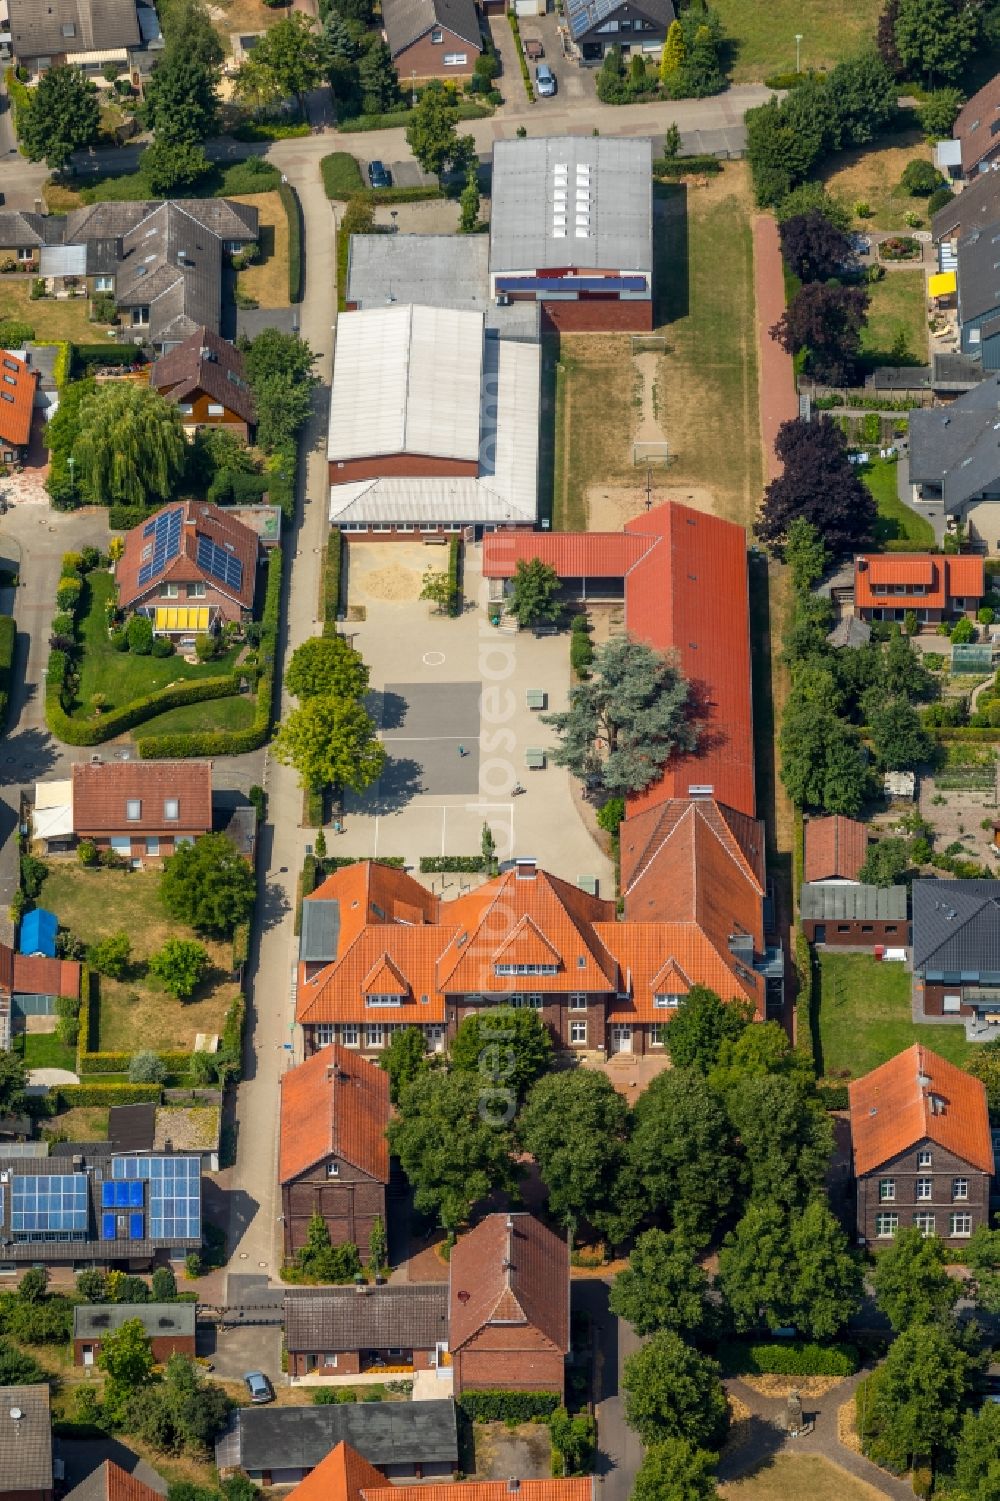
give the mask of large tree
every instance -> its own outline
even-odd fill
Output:
[[[976,1301],[980,1308],[994,1315],[1000,1313],[1000,1229],[990,1229],[984,1224],[975,1230],[965,1249],[965,1261],[973,1277]]]
[[[927,86],[940,82],[959,83],[980,39],[982,22],[980,7],[965,0],[898,0],[893,33],[896,51],[904,68],[920,75]]]
[[[364,706],[356,701],[328,695],[306,699],[299,708],[290,712],[277,727],[272,748],[277,760],[295,767],[305,787],[314,789],[330,785],[343,786],[360,793],[377,780],[385,764],[385,747],[377,738],[376,726]]]
[[[475,1074],[492,1083],[508,1085],[519,1102],[532,1084],[550,1070],[552,1056],[552,1039],[539,1013],[531,1009],[508,1007],[501,1005],[468,1016],[460,1023],[449,1050],[451,1068],[466,1073]]]
[[[897,837],[887,837],[869,845],[865,861],[858,872],[858,880],[864,884],[887,888],[897,883],[910,865],[909,845],[905,839]]]
[[[895,1330],[902,1331],[943,1318],[954,1306],[961,1294],[961,1282],[949,1276],[945,1268],[949,1259],[944,1243],[936,1236],[925,1236],[917,1227],[903,1227],[898,1230],[891,1245],[878,1253],[872,1280],[878,1307],[887,1317]]]
[[[629,1208],[621,1184],[628,1129],[628,1105],[605,1074],[583,1068],[544,1075],[532,1086],[517,1122],[518,1136],[525,1150],[535,1158],[548,1192],[550,1213],[573,1226],[581,1219],[608,1230],[614,1240],[621,1239],[619,1216]]]
[[[285,685],[290,692],[302,699],[331,695],[349,699],[361,699],[369,688],[369,670],[361,655],[343,635],[311,637],[296,648],[292,654],[285,676]]]
[[[864,800],[869,780],[859,735],[828,698],[796,682],[786,703],[780,728],[781,780],[796,806],[856,817]],[[832,675],[824,670],[815,676],[833,689]]]
[[[652,1229],[639,1236],[630,1256],[628,1266],[616,1275],[610,1292],[610,1308],[618,1317],[626,1319],[641,1336],[660,1329],[669,1329],[683,1336],[696,1336],[704,1330],[708,1317],[708,1278],[695,1259],[689,1244],[680,1237]]]
[[[755,531],[760,539],[773,551],[781,551],[792,522],[798,516],[810,522],[833,558],[862,549],[871,537],[877,514],[874,499],[848,460],[846,437],[830,419],[824,416],[807,423],[797,418],[782,424],[774,447],[782,465],[782,473],[768,485]]]
[[[378,1057],[379,1066],[389,1075],[390,1100],[394,1104],[398,1104],[406,1087],[429,1068],[429,1062],[423,1030],[418,1026],[399,1026],[392,1032],[388,1045],[381,1050]]]
[[[474,1205],[497,1189],[512,1189],[516,1180],[506,1099],[500,1092],[494,1097],[474,1075],[436,1070],[420,1073],[402,1092],[398,1115],[389,1123],[388,1138],[393,1155],[397,1156],[413,1188],[415,1206],[423,1213],[436,1214],[445,1228],[453,1231],[468,1218]]]
[[[22,1057],[11,1050],[0,1050],[0,1116],[16,1115],[23,1108],[28,1078],[28,1069]]]
[[[839,274],[851,259],[852,251],[850,239],[842,229],[833,223],[816,207],[801,214],[782,220],[779,225],[782,253],[787,267],[803,283],[826,280]]]
[[[202,1458],[208,1454],[234,1403],[222,1386],[205,1378],[201,1368],[189,1357],[175,1353],[167,1362],[162,1381],[143,1387],[128,1404],[128,1428],[142,1437],[156,1449],[166,1453],[188,1453]]]
[[[257,438],[259,446],[267,453],[292,445],[311,411],[312,391],[319,379],[312,369],[316,358],[308,343],[296,336],[270,327],[251,340],[242,343],[247,375],[254,396],[258,417]]]
[[[805,354],[805,371],[819,382],[836,386],[853,383],[861,347],[861,335],[870,301],[868,293],[861,287],[813,281],[802,286],[793,296],[781,318],[770,330],[771,336],[790,354]]]
[[[845,1234],[823,1198],[816,1195],[801,1212],[789,1212],[784,1206],[769,1200],[751,1203],[735,1230],[726,1237],[719,1259],[719,1284],[738,1331],[750,1331],[792,1324],[808,1338],[829,1339],[837,1335],[861,1304],[862,1270],[849,1248]]]
[[[652,1445],[672,1439],[685,1439],[695,1445],[711,1450],[719,1447],[726,1431],[728,1416],[726,1395],[719,1378],[719,1366],[687,1345],[672,1331],[664,1330],[654,1334],[647,1344],[626,1359],[623,1377],[626,1420],[639,1434],[645,1444]]]
[[[705,1075],[717,1063],[723,1042],[738,1039],[752,1022],[754,1014],[753,1003],[745,1000],[724,1000],[715,992],[705,986],[695,985],[682,999],[670,1021],[665,1040],[674,1068],[693,1068]]]
[[[109,382],[86,396],[79,406],[79,430],[73,449],[81,488],[89,497],[134,505],[143,505],[171,498],[183,472],[186,458],[186,446],[179,408],[147,387],[126,382]]]
[[[148,964],[148,972],[161,983],[169,994],[180,1000],[188,1000],[200,984],[208,968],[209,956],[204,946],[193,940],[171,937],[151,957]]]
[[[358,79],[362,94],[362,107],[365,113],[376,114],[390,111],[400,103],[399,75],[393,63],[391,53],[386,43],[377,36],[364,48],[358,63]]]
[[[292,12],[262,35],[250,54],[237,70],[233,78],[233,89],[238,98],[257,109],[265,109],[290,95],[296,98],[300,116],[305,119],[305,94],[322,82],[325,54],[320,34],[313,19],[301,12]]]
[[[747,150],[758,206],[774,207],[809,176],[824,147],[824,129],[808,112],[793,111],[788,98],[780,100],[774,95],[766,103],[746,111]]]
[[[160,893],[167,910],[172,917],[200,931],[225,936],[230,935],[237,924],[249,918],[255,901],[255,883],[252,868],[225,833],[210,833],[202,836],[192,844],[180,846],[167,861],[161,878]]]
[[[891,698],[881,704],[871,718],[870,726],[873,749],[880,765],[888,769],[904,769],[916,767],[929,759],[934,743],[923,727],[916,709],[905,698]]]
[[[97,88],[78,67],[65,65],[51,68],[44,73],[37,87],[29,95],[29,108],[20,112],[17,124],[18,138],[26,156],[33,161],[44,160],[53,171],[61,174],[68,166],[73,153],[91,145],[97,137],[100,121],[100,113]]]
[[[916,1325],[903,1331],[891,1344],[885,1361],[868,1380],[864,1435],[867,1450],[877,1460],[903,1471],[918,1462],[934,1467],[940,1452],[954,1443],[969,1394],[974,1365],[971,1357],[958,1345],[952,1332],[941,1326]]]
[[[646,1449],[633,1486],[631,1501],[720,1501],[714,1474],[717,1457],[714,1453],[697,1447],[684,1439],[671,1439],[653,1444]]]
[[[1000,1405],[988,1400],[976,1413],[966,1413],[955,1444],[954,1476],[962,1501],[994,1501],[1000,1493]]]
[[[845,147],[867,145],[890,126],[898,112],[897,98],[899,91],[891,71],[875,49],[869,48],[835,66],[827,81],[827,89],[834,102],[840,126],[840,144]]]
[[[171,0],[170,4],[162,7],[164,52],[146,85],[146,108],[148,121],[158,141],[195,144],[204,142],[217,132],[219,124],[219,102],[218,95],[223,49],[201,0]]]
[[[474,139],[470,136],[459,137],[455,128],[458,117],[458,104],[454,93],[439,80],[433,78],[425,87],[406,127],[406,142],[423,171],[439,175],[449,168],[464,169],[472,165],[475,159]]]
[[[158,136],[143,152],[138,165],[152,195],[160,197],[183,196],[190,194],[196,186],[212,169],[202,145],[186,141],[174,142]]]
[[[692,1244],[705,1245],[732,1205],[736,1191],[736,1161],[733,1151],[732,1134],[721,1099],[701,1075],[691,1069],[675,1067],[656,1076],[636,1102],[629,1159],[645,1205],[660,1213],[666,1213],[675,1230]]]
[[[529,560],[517,559],[506,608],[518,621],[521,626],[529,626],[540,620],[557,620],[562,612],[559,597],[561,583],[555,569],[538,558]]]
[[[833,1147],[833,1129],[827,1113],[806,1082],[796,1076],[771,1076],[743,1078],[730,1092],[727,1102],[731,1123],[738,1137],[749,1170],[751,1197],[756,1200],[771,1200],[789,1207],[803,1206],[824,1177]]]
[[[135,1389],[150,1381],[155,1363],[150,1342],[140,1318],[125,1319],[118,1328],[110,1331],[102,1338],[97,1360],[99,1368],[107,1373],[108,1379],[121,1388]]]
[[[815,1081],[811,1062],[802,1052],[793,1048],[783,1027],[773,1020],[749,1025],[736,1040],[725,1039],[719,1051],[718,1060],[708,1073],[708,1082],[723,1098],[744,1078],[779,1074],[799,1076],[809,1083]]]
[[[590,679],[571,688],[569,709],[543,716],[543,721],[555,728],[559,740],[552,758],[581,778],[599,785],[606,797],[641,792],[661,775],[671,756],[694,754],[699,742],[697,711],[691,687],[672,659],[625,634],[612,637],[595,651]]]

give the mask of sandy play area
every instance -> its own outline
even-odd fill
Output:
[[[617,531],[622,529],[626,522],[642,514],[646,508],[647,493],[644,481],[641,485],[626,487],[592,486],[585,492],[589,531]],[[651,495],[652,505],[657,506],[670,501],[679,501],[709,514],[720,514],[713,491],[706,487],[666,485],[657,481],[658,470],[652,470],[653,481]]]

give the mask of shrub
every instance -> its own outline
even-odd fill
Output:
[[[927,200],[927,212],[929,217],[933,217],[952,200],[954,196],[949,187],[945,186],[934,191]]]
[[[859,1361],[855,1347],[842,1344],[822,1345],[804,1341],[792,1341],[751,1343],[727,1342],[720,1345],[716,1353],[725,1375],[748,1374],[772,1374],[797,1376],[816,1375],[848,1376],[857,1372]]]
[[[479,873],[487,870],[486,861],[482,855],[476,856],[420,856],[419,867],[421,873],[447,872]]]
[[[213,478],[206,492],[206,500],[216,504],[245,504],[258,502],[269,491],[269,481],[267,476],[255,473],[246,473],[227,468],[219,470]]]
[[[334,527],[329,531],[323,577],[323,601],[322,610],[324,625],[323,634],[331,636],[336,634],[336,623],[340,609],[342,569],[342,534],[339,528]]]
[[[59,611],[75,611],[78,605],[82,586],[80,579],[75,577],[62,577],[59,582],[56,593],[56,604]]]
[[[573,670],[581,677],[589,677],[589,669],[593,660],[594,652],[593,645],[589,633],[574,631],[571,636],[570,649],[570,659]]]
[[[2,729],[6,714],[11,684],[11,676],[16,644],[16,626],[12,617],[2,616],[0,620],[0,729]]]
[[[251,930],[250,921],[237,923],[233,933],[232,946],[232,966],[234,971],[241,969],[248,959],[249,954]]]
[[[500,1389],[465,1389],[457,1404],[469,1420],[475,1422],[504,1421],[518,1424],[528,1422],[547,1422],[561,1404],[560,1394],[554,1392],[534,1391],[511,1391]]]
[[[27,323],[12,319],[0,320],[0,347],[15,349],[20,348],[35,338],[35,330],[33,326]]]
[[[129,618],[125,631],[129,651],[136,655],[150,655],[153,641],[153,626],[151,620],[147,617],[139,615],[134,615]]]
[[[303,230],[301,205],[295,189],[283,180],[279,185],[278,192],[287,218],[289,234],[288,293],[290,303],[294,305],[301,301],[303,272]]]
[[[128,635],[124,628],[120,628],[112,631],[109,638],[112,649],[117,652],[124,653],[128,651],[129,647]]]
[[[449,549],[447,574],[449,589],[449,596],[448,613],[454,617],[461,613],[461,597],[459,583],[459,572],[461,552],[461,541],[457,535],[452,535],[449,539]]]
[[[195,650],[198,660],[202,662],[212,660],[220,654],[223,646],[221,637],[216,634],[204,633],[198,635],[195,640]]]
[[[146,1050],[136,1053],[132,1058],[128,1070],[130,1083],[162,1083],[165,1076],[166,1070],[162,1061],[154,1052]]]
[[[98,862],[98,852],[96,844],[91,840],[85,839],[80,841],[77,848],[77,854],[80,864],[86,867],[95,867]]]
[[[162,659],[174,655],[175,647],[173,642],[169,637],[163,636],[156,636],[152,642],[151,653],[153,657]]]
[[[146,507],[120,504],[109,506],[109,525],[112,529],[121,530],[129,530],[145,521],[150,516],[150,511]]]
[[[48,873],[48,867],[44,862],[30,855],[23,855],[20,859],[20,880],[21,888],[27,898],[34,901],[40,894],[43,885]]]
[[[87,1084],[71,1085],[59,1085],[55,1091],[57,1110],[61,1111],[79,1107],[107,1108],[115,1105],[145,1103],[160,1103],[163,1088],[157,1084],[95,1083],[88,1082]]]
[[[227,1010],[220,1041],[220,1046],[215,1058],[221,1082],[237,1082],[241,1077],[243,1042],[245,1018],[245,1001],[243,996],[238,994],[233,1000]]]
[[[123,978],[128,968],[131,956],[131,944],[128,934],[122,930],[96,942],[88,951],[88,960],[93,970],[101,974],[117,979]]]

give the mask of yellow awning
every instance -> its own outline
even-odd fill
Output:
[[[205,607],[156,607],[155,631],[169,633],[187,631],[203,633],[208,630],[209,620],[209,609]]]
[[[945,296],[955,293],[957,289],[957,280],[955,270],[937,273],[930,276],[928,285],[930,296],[936,298]]]

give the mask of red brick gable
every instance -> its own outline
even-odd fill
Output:
[[[389,1180],[389,1153],[385,1133],[390,1118],[389,1075],[351,1050],[332,1043],[281,1077],[279,1180],[284,1185],[327,1157],[337,1156],[382,1184]]]
[[[569,1350],[569,1251],[567,1242],[530,1214],[491,1214],[457,1242],[452,1252],[449,1269],[450,1303],[449,1343],[453,1352],[458,1352],[484,1330],[495,1325],[520,1326],[536,1330],[564,1355]]]

